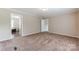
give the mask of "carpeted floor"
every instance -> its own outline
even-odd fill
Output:
[[[18,37],[11,40],[7,40],[7,41],[0,42],[0,50],[3,51],[15,51],[13,50],[22,51],[79,51],[79,39],[77,38],[69,37],[61,35],[55,34],[44,32],[43,33],[39,33],[27,36],[23,37]]]

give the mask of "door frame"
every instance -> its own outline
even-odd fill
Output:
[[[16,15],[22,18],[20,19],[21,23],[21,29],[19,33],[21,37],[23,34],[23,15],[15,13],[10,13],[10,28],[11,32],[10,30],[12,40],[14,37],[12,35],[11,30],[12,32],[11,23],[12,15]]]
[[[44,31],[42,31],[42,20],[47,20],[48,21],[48,19],[41,19],[41,32],[44,32]],[[49,24],[48,24],[48,31],[45,31],[45,32],[48,32],[49,31]],[[49,22],[48,23],[49,23]]]

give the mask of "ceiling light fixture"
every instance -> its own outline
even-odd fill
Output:
[[[40,10],[45,11],[49,10],[47,9],[49,8],[40,8]]]

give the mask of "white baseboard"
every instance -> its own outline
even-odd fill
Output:
[[[10,40],[12,39],[1,39],[0,41],[3,41]]]
[[[11,39],[13,38],[11,37],[7,38],[0,39],[0,41],[12,40]]]
[[[39,32],[35,32],[35,33],[23,34],[22,35],[22,36],[26,36],[38,33],[41,33]],[[10,38],[5,39],[1,39],[0,41],[4,41],[13,39],[12,35]],[[74,37],[79,38],[78,36],[77,36],[65,35],[66,36]],[[64,34],[54,33],[57,34],[62,35]],[[51,33],[50,31],[49,33]]]
[[[57,33],[53,32],[53,33],[66,36],[72,37],[79,38],[78,36],[74,36],[65,34]],[[50,31],[49,33],[51,33]]]
[[[23,34],[22,35],[22,36],[26,36],[38,33],[40,32],[35,32],[35,33]]]

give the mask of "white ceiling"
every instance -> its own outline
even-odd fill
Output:
[[[28,13],[34,15],[42,17],[51,17],[64,14],[69,13],[75,12],[77,10],[74,8],[48,8],[48,10],[47,11],[43,11],[38,8],[12,8],[18,11],[25,12],[23,13]]]

